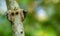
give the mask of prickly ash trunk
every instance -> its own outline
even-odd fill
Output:
[[[12,25],[13,33],[14,31],[13,36],[24,36],[24,31],[22,30],[24,30],[22,22],[18,19],[20,19],[19,16],[15,16],[15,19],[13,23],[15,24]]]
[[[8,6],[8,9],[12,10],[7,12],[8,14],[8,18],[11,22],[12,20],[12,36],[24,36],[24,31],[23,24],[21,18],[22,20],[21,15],[20,13],[23,13],[22,10],[18,10],[20,9],[19,6],[15,0],[8,0],[10,1],[6,0],[9,2],[10,2]],[[17,8],[19,9],[16,9]],[[16,11],[17,10],[19,11]],[[16,13],[17,12],[19,13]],[[24,14],[22,14],[22,15],[23,15]]]

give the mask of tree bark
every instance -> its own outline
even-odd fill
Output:
[[[7,3],[8,9],[10,11],[7,12],[8,16],[7,14],[9,20],[12,22],[12,36],[24,36],[24,30],[22,20],[22,16],[24,19],[23,13],[22,15],[23,12],[19,7],[18,3],[14,0],[5,0],[9,3]]]

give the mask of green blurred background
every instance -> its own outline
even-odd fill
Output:
[[[60,36],[60,0],[16,0],[18,3],[21,9],[24,9],[27,13],[25,18],[23,22],[24,26],[25,36]],[[10,22],[9,22],[4,14],[3,16],[0,12],[0,36],[12,36],[12,31]]]

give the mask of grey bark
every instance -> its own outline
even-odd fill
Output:
[[[19,8],[19,6],[18,3],[15,0],[6,0],[8,3],[7,3],[8,9],[9,11],[7,12],[8,15],[7,16],[8,16],[8,19],[11,21],[12,21],[12,30],[13,32],[12,32],[12,36],[24,36],[24,28],[23,28],[22,18],[21,17],[23,17],[24,18],[24,16],[21,16],[21,14],[23,15],[22,12],[23,10]],[[16,14],[17,12],[18,14]],[[13,14],[12,13],[13,13]],[[12,15],[11,15],[12,14]]]

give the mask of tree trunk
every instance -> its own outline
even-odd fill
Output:
[[[13,32],[12,31],[12,36],[24,36],[24,30],[22,20],[23,17],[24,19],[23,12],[19,7],[18,3],[14,0],[5,0],[9,3],[7,4],[9,11],[7,12],[8,16],[7,14],[9,20],[12,22],[12,30]]]

